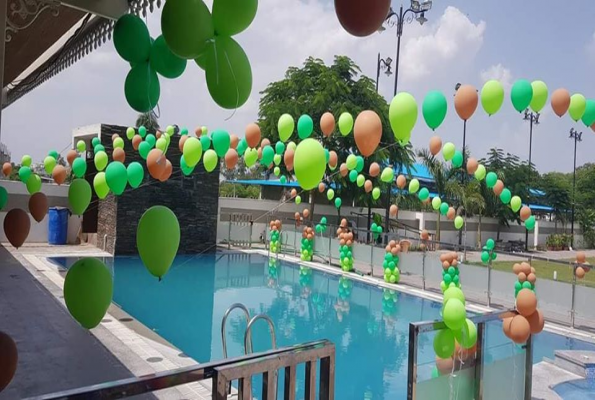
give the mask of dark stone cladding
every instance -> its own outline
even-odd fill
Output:
[[[109,125],[101,125],[101,140],[111,161],[113,148],[111,137],[115,132],[125,139],[126,165],[133,161],[139,161],[145,169],[145,179],[139,188],[135,189],[128,187],[122,195],[118,196],[111,194],[105,199],[100,201],[98,207],[97,239],[99,247],[103,247],[104,235],[107,235],[106,250],[115,255],[136,254],[136,231],[138,223],[143,213],[153,205],[162,205],[168,207],[176,214],[181,227],[181,238],[178,254],[192,254],[215,251],[217,228],[219,189],[219,168],[208,174],[200,162],[190,176],[184,176],[180,168],[179,135],[173,135],[166,155],[173,167],[173,173],[168,181],[160,182],[149,175],[145,162],[133,148],[131,142],[126,137],[126,127]]]

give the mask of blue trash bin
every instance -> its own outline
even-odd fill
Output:
[[[48,243],[52,245],[62,245],[66,244],[67,240],[68,224],[68,220],[70,212],[68,208],[60,207],[53,207],[49,209],[48,234]]]

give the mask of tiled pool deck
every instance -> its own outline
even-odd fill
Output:
[[[9,246],[0,247],[0,259],[5,267],[0,268],[0,300],[4,306],[0,310],[0,321],[11,321],[3,328],[16,338],[20,357],[16,377],[0,398],[19,398],[130,377],[143,375],[196,364],[194,360],[184,355],[180,351],[114,305],[108,310],[108,314],[99,326],[91,331],[84,330],[67,314],[62,296],[63,273],[45,257],[89,256],[106,257],[111,256],[92,246],[61,246],[38,245],[23,247],[17,251]],[[546,362],[535,365],[533,395],[535,399],[560,399],[553,391],[549,390],[550,384],[576,378],[576,376]],[[206,381],[181,386],[155,393],[143,398],[180,399],[211,399],[210,382]],[[589,341],[595,341],[595,336],[590,333],[547,323],[546,329],[556,333]],[[407,293],[441,302],[441,294],[422,290],[408,285],[405,277],[403,284],[395,289]],[[349,277],[377,286],[395,288],[374,277],[353,273]],[[311,267],[335,274],[343,274],[339,269],[318,263],[305,263]],[[488,312],[489,308],[469,303],[468,309],[477,312]],[[279,256],[289,261],[300,262],[297,258],[289,256]],[[264,250],[252,250],[265,255]]]

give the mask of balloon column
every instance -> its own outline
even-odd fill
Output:
[[[305,226],[303,230],[302,236],[301,247],[301,261],[312,261],[313,252],[314,236],[314,231],[312,227]]]
[[[343,316],[349,313],[350,309],[350,305],[349,300],[351,296],[353,287],[353,282],[349,279],[345,277],[340,277],[338,287],[338,296],[337,301],[334,307],[337,315],[337,319],[341,322],[343,320]]]
[[[383,263],[384,274],[384,278],[385,282],[392,283],[398,283],[400,279],[400,271],[398,267],[399,261],[399,256],[401,249],[400,245],[394,240],[391,240],[386,247],[386,251]]]
[[[495,243],[493,239],[489,238],[486,242],[485,246],[483,247],[481,255],[481,259],[484,264],[488,264],[491,261],[495,260],[497,257],[497,255],[495,251]]]
[[[278,276],[278,268],[280,265],[280,263],[278,259],[273,257],[269,257],[268,262],[268,285],[269,287],[273,287],[277,286]]]
[[[270,231],[270,251],[273,253],[279,253],[281,247],[280,238],[280,234],[282,225],[280,220],[272,220],[269,225]]]
[[[302,288],[302,297],[308,298],[311,292],[312,278],[312,271],[310,267],[300,266],[299,273],[299,283]]]
[[[387,321],[394,321],[394,315],[398,312],[397,308],[398,298],[399,295],[397,291],[390,289],[383,288],[382,306],[382,310],[383,318]]]
[[[585,274],[590,271],[591,267],[591,265],[586,260],[586,256],[584,252],[577,252],[576,257],[576,261],[575,261],[577,265],[575,266],[574,271],[576,278],[580,279],[584,278]]]
[[[340,226],[337,230],[337,236],[339,241],[340,259],[340,264],[343,271],[348,272],[353,270],[353,252],[352,254],[353,239],[354,237],[348,226],[348,223],[346,219],[342,219],[340,225]]]
[[[460,288],[460,284],[458,262],[458,254],[455,252],[449,252],[441,254],[440,259],[442,263],[443,271],[443,279],[440,286],[443,293],[449,288],[453,286],[459,288]]]

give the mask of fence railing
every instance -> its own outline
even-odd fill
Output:
[[[137,377],[68,390],[31,398],[39,400],[62,399],[118,399],[170,388],[204,380],[212,379],[212,400],[226,400],[228,396],[228,386],[230,382],[238,380],[238,400],[253,400],[252,378],[261,375],[263,384],[261,399],[276,399],[277,371],[283,369],[285,374],[283,396],[284,400],[294,400],[296,396],[296,369],[299,364],[306,364],[304,384],[305,399],[312,400],[317,397],[321,400],[334,400],[335,362],[335,345],[327,339],[313,342],[208,363]],[[316,366],[320,361],[320,367],[318,375],[319,388],[316,390],[317,375]]]

